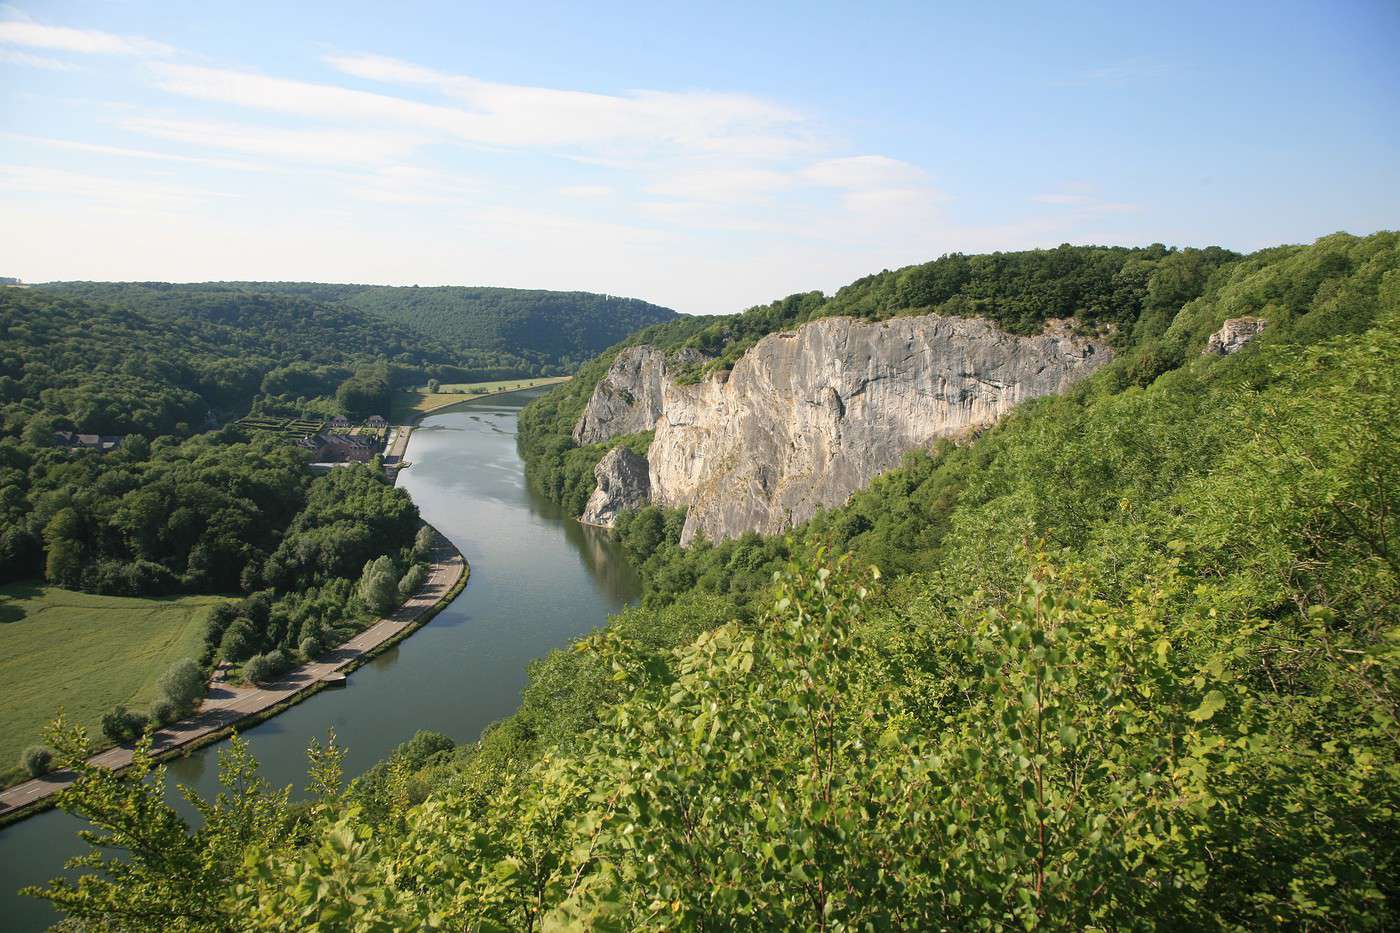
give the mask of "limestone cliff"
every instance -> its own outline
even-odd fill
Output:
[[[689,508],[683,543],[702,533],[712,541],[730,538],[751,530],[772,534],[811,517],[818,508],[838,505],[876,476],[896,466],[906,451],[991,424],[1020,401],[1064,390],[1112,358],[1106,343],[1072,336],[1065,324],[1052,324],[1040,336],[1015,336],[984,320],[928,315],[873,322],[843,318],[820,319],[792,332],[769,334],[742,357],[732,371],[692,385],[680,385],[661,374],[662,395],[648,456],[651,502]],[[608,429],[606,397],[588,429],[596,433]],[[632,408],[618,420],[634,431]],[[618,385],[599,391],[616,395]]]

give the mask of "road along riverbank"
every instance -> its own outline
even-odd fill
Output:
[[[259,722],[301,700],[330,683],[343,682],[344,675],[423,625],[463,589],[470,573],[464,557],[450,541],[435,531],[436,541],[425,586],[397,610],[315,661],[298,666],[267,686],[236,685],[215,681],[195,715],[155,731],[152,748],[158,759],[178,754],[222,738],[239,726]],[[52,803],[52,797],[75,780],[72,771],[58,771],[0,791],[0,826],[41,810]],[[88,762],[118,771],[130,765],[134,753],[131,745],[118,745],[90,757]]]

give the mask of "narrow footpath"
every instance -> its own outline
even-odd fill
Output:
[[[336,682],[365,656],[413,626],[420,617],[448,596],[466,572],[466,562],[458,550],[439,535],[425,586],[395,612],[323,656],[320,660],[299,666],[265,687],[240,686],[214,681],[204,702],[193,716],[154,732],[152,752],[159,756],[220,731],[292,699],[324,681]],[[71,771],[58,771],[0,792],[0,817],[53,795],[71,783],[76,777]],[[90,757],[88,762],[116,770],[128,766],[133,758],[131,745],[119,745]]]

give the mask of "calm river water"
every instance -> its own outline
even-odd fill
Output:
[[[411,438],[406,458],[414,465],[399,476],[426,518],[457,545],[472,566],[469,585],[454,602],[417,633],[351,675],[347,689],[326,691],[245,733],[265,777],[276,785],[304,783],[306,745],[333,728],[347,750],[347,774],[362,772],[419,729],[439,730],[460,741],[474,739],[486,725],[517,708],[528,662],[598,626],[639,594],[638,578],[601,532],[578,525],[528,489],[516,447],[516,418],[521,407],[542,390],[531,390],[462,404],[450,412],[427,417]],[[45,903],[16,894],[18,887],[59,876],[64,860],[86,849],[75,836],[82,823],[64,813],[51,811],[0,831],[0,930],[41,930],[59,918]],[[189,784],[208,797],[217,791],[218,744],[170,763],[171,782]]]

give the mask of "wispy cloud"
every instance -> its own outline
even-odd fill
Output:
[[[809,166],[802,171],[802,177],[814,184],[838,188],[857,189],[881,188],[920,185],[927,181],[927,173],[922,169],[910,163],[879,155],[863,155],[824,160]]]
[[[583,185],[570,185],[562,186],[557,189],[558,193],[566,197],[593,200],[610,198],[616,195],[616,190],[613,186],[590,184]]]
[[[293,161],[332,164],[379,164],[402,158],[418,147],[422,141],[420,137],[400,134],[327,128],[290,129],[243,123],[199,121],[154,117],[129,117],[118,122],[123,128],[150,136],[198,147],[218,149]]]
[[[0,133],[0,137],[32,145],[55,149],[115,157],[202,165],[216,168],[258,172],[269,171],[270,167],[263,163],[213,157],[191,156],[147,149],[90,143],[64,139],[9,133]]]
[[[790,111],[748,96],[640,91],[623,96],[482,82],[472,78],[446,75],[387,59],[339,56],[329,60],[344,73],[376,80],[431,87],[459,104],[438,104],[331,84],[282,79],[245,71],[166,63],[154,67],[159,87],[180,96],[332,122],[410,127],[464,142],[496,147],[515,147],[606,152],[621,144],[648,150],[666,148],[687,155],[775,157],[801,150],[806,144],[799,117]]]
[[[0,48],[0,63],[58,71],[75,71],[80,70],[79,66],[69,62],[46,56],[35,55],[31,53]]]
[[[1032,195],[1030,200],[1035,203],[1070,209],[1079,214],[1102,214],[1131,213],[1141,210],[1140,205],[1104,199],[1098,196],[1095,186],[1086,182],[1066,182],[1056,191]]]
[[[361,200],[385,204],[412,205],[440,205],[466,202],[478,198],[488,187],[482,180],[408,165],[392,165],[347,178],[349,194]]]
[[[16,19],[0,20],[0,43],[83,54],[137,56],[141,57],[171,55],[175,50],[167,44],[137,36],[126,36],[98,31],[40,24],[32,21]]]
[[[429,88],[466,106],[466,135],[478,142],[508,146],[590,147],[626,141],[650,150],[661,145],[705,154],[769,158],[789,156],[810,146],[806,117],[793,109],[750,95],[692,91],[684,92],[636,90],[615,94],[490,82],[470,76],[449,74],[383,56],[335,54],[325,57],[328,64],[345,74],[376,82]]]
[[[789,173],[754,167],[726,167],[682,172],[652,182],[646,188],[648,193],[672,198],[723,202],[761,199],[792,186],[795,180]]]
[[[228,198],[232,195],[178,184],[76,172],[39,166],[14,164],[0,164],[0,190],[19,194],[42,195],[54,199],[77,200],[107,207],[127,210],[165,212],[188,210],[206,205],[212,200]]]

